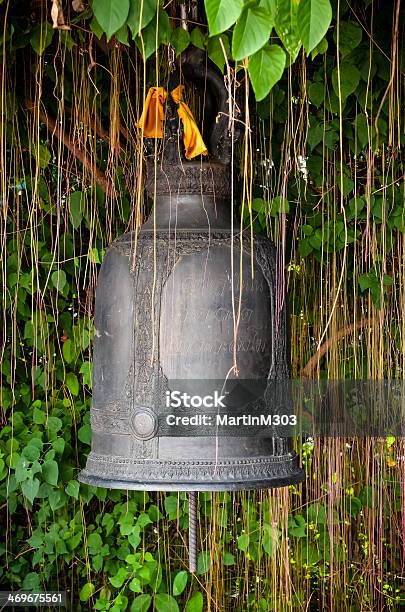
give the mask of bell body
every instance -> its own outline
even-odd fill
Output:
[[[167,406],[168,393],[173,390],[201,396],[214,391],[220,380],[283,380],[289,377],[286,313],[283,307],[275,326],[276,283],[274,249],[267,239],[256,235],[252,245],[249,232],[242,236],[231,225],[230,184],[227,165],[189,162],[183,166],[159,167],[155,180],[151,172],[147,191],[157,196],[154,212],[138,234],[125,234],[114,242],[106,252],[99,276],[96,296],[93,383],[93,398],[91,412],[92,448],[79,480],[93,485],[124,489],[209,491],[247,489],[288,485],[303,480],[303,472],[298,467],[290,440],[275,434],[268,437],[242,435],[222,436],[196,426],[178,437],[175,428],[159,428],[168,414],[176,415],[176,410]],[[193,413],[205,412],[202,407]]]

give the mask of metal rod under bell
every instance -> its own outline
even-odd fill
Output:
[[[197,508],[198,492],[189,492],[188,497],[189,526],[189,569],[190,573],[194,574],[197,570]]]

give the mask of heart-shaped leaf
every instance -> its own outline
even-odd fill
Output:
[[[185,612],[203,612],[203,598],[202,593],[198,591],[198,592],[194,593],[187,603],[185,608]]]
[[[134,38],[138,35],[139,31],[147,26],[151,21],[154,16],[155,16],[158,4],[157,0],[130,0],[130,5],[127,23],[131,31]]]
[[[177,603],[175,599],[170,595],[166,593],[162,593],[155,595],[154,601],[156,612],[179,612],[179,608]]]
[[[301,47],[301,41],[297,26],[297,12],[298,4],[297,0],[277,0],[277,10],[275,20],[275,27],[277,34],[288,52],[292,62],[294,62]]]
[[[32,504],[38,492],[40,484],[39,480],[36,478],[32,478],[34,479],[29,479],[24,481],[21,486],[23,494],[27,497],[27,498]]]
[[[262,8],[258,7],[254,7],[244,9],[234,28],[232,40],[232,55],[235,60],[240,60],[255,53],[268,41],[273,25],[270,14]]]
[[[250,58],[248,68],[249,76],[255,93],[256,101],[264,99],[271,89],[280,79],[284,70],[286,58],[285,52],[277,45],[271,45],[267,44]]]
[[[184,590],[187,584],[188,575],[186,571],[182,570],[184,571],[179,571],[174,578],[173,583],[173,595],[176,596],[180,595]]]
[[[332,9],[329,0],[301,0],[297,12],[297,29],[307,55],[315,48],[325,35],[331,22],[332,16]]]
[[[243,0],[205,0],[205,8],[207,16],[210,36],[222,33],[224,31],[234,24],[242,12],[243,6]]]
[[[144,594],[137,596],[133,601],[131,608],[131,612],[146,612],[149,610],[152,600],[151,596],[148,594]]]
[[[128,17],[130,5],[129,4],[129,0],[110,0],[107,2],[104,0],[93,0],[92,6],[94,14],[99,25],[106,34],[108,41],[124,24]]]
[[[48,460],[43,463],[42,469],[42,474],[45,481],[52,485],[57,485],[59,472],[58,465],[55,460]]]

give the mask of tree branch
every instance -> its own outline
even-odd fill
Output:
[[[49,132],[56,135],[60,141],[74,156],[77,160],[81,162],[84,168],[88,169],[93,176],[96,182],[106,194],[113,195],[114,191],[114,187],[111,182],[99,168],[95,164],[85,150],[78,148],[76,145],[66,133],[62,131],[61,127],[57,125],[56,121],[48,115],[45,111],[38,109],[38,114],[40,121],[46,125]],[[26,108],[33,113],[36,110],[35,105],[32,101],[28,100],[26,102]]]
[[[300,373],[302,378],[310,378],[318,365],[321,359],[333,345],[340,341],[347,336],[365,327],[370,326],[378,320],[375,318],[362,318],[356,322],[348,325],[339,330],[321,345],[314,355],[310,359]]]

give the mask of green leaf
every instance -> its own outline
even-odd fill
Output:
[[[261,48],[269,39],[273,25],[270,14],[260,7],[254,7],[250,8],[245,8],[239,18],[233,30],[232,45],[232,55],[235,60],[240,60],[253,54]]]
[[[114,586],[114,587],[119,588],[123,585],[128,576],[128,571],[124,568],[122,567],[118,569],[118,570],[114,576],[109,578],[110,583]]]
[[[352,220],[360,214],[364,208],[366,204],[366,203],[365,199],[360,197],[361,198],[352,198],[349,202],[346,215],[348,221]]]
[[[152,601],[152,597],[148,594],[144,594],[137,596],[133,601],[131,608],[131,612],[147,612],[149,609]]]
[[[129,589],[133,592],[142,592],[143,589],[142,588],[141,582],[138,578],[134,577],[130,582],[128,585]]]
[[[38,548],[43,544],[44,540],[44,534],[41,529],[36,529],[33,533],[33,535],[27,540],[31,547]]]
[[[69,339],[63,343],[62,348],[62,354],[64,359],[67,363],[71,362],[73,357],[72,354],[72,341]]]
[[[39,575],[35,572],[30,572],[25,576],[22,584],[22,588],[26,590],[35,591],[40,591],[40,579]]]
[[[92,6],[93,12],[100,26],[106,34],[108,40],[124,25],[128,17],[129,11],[129,0],[111,0],[107,1],[103,0],[93,0]]]
[[[135,550],[137,548],[141,541],[140,531],[140,527],[138,525],[133,528],[132,532],[128,535],[128,541]]]
[[[41,56],[46,48],[51,44],[53,37],[54,31],[51,24],[46,21],[38,25],[33,31],[30,40],[31,45],[34,50],[37,54]]]
[[[268,203],[262,198],[254,198],[252,201],[251,206],[252,210],[259,213],[266,213],[268,205]]]
[[[237,543],[238,549],[246,552],[249,546],[250,540],[249,534],[246,533],[241,535],[237,538]]]
[[[90,388],[92,388],[92,362],[86,361],[82,363],[82,364],[79,371],[82,375],[83,377],[83,384],[89,387]]]
[[[81,223],[83,218],[82,201],[84,194],[80,191],[73,191],[70,195],[69,201],[69,205],[70,221],[74,228],[77,229]]]
[[[317,564],[322,558],[322,556],[313,545],[309,544],[307,540],[301,550],[301,561],[302,565],[309,566]]]
[[[86,423],[88,424],[83,425],[78,431],[78,437],[80,441],[88,445],[91,445],[91,429],[90,424]]]
[[[348,63],[340,63],[340,85],[342,100],[344,100],[356,90],[361,78],[361,74],[355,65]],[[336,96],[339,96],[338,67],[336,67],[332,73],[332,83]]]
[[[348,500],[347,507],[348,505],[348,510],[351,516],[356,516],[359,512],[361,510],[362,504],[361,500],[355,496],[351,496]]]
[[[33,461],[37,461],[39,458],[41,453],[40,449],[36,446],[31,444],[29,444],[23,449],[22,454],[27,460],[33,462]]]
[[[104,32],[102,28],[95,17],[93,15],[93,17],[90,23],[90,28],[94,35],[100,40],[104,34]]]
[[[158,47],[163,43],[168,44],[171,36],[171,31],[169,19],[167,14],[164,10],[159,10],[158,17],[158,22],[157,24],[157,19],[153,19],[145,29],[141,31],[140,35],[138,35],[135,41],[140,53],[144,55],[145,59],[147,59],[156,51],[156,28],[158,24],[158,31],[157,40]]]
[[[310,147],[311,152],[323,139],[324,135],[324,123],[318,123],[312,124],[312,118],[311,120],[311,124],[308,130],[307,141]]]
[[[23,493],[32,504],[39,490],[40,482],[37,478],[32,478],[34,479],[29,479],[24,481],[21,486]]]
[[[342,59],[351,53],[360,43],[362,39],[362,29],[357,23],[350,21],[340,21],[339,26],[339,51],[341,55]],[[336,44],[337,44],[337,28],[336,26],[333,37]]]
[[[40,168],[44,169],[48,166],[51,159],[51,154],[47,146],[43,144],[39,144],[37,148],[37,152],[38,162]]]
[[[66,485],[65,492],[70,496],[76,498],[74,499],[78,499],[79,495],[79,488],[80,486],[78,481],[72,480]]]
[[[358,144],[360,149],[364,149],[367,144],[368,144],[369,140],[369,133],[367,119],[364,113],[359,113],[356,117],[354,122],[351,124],[354,126]]]
[[[328,49],[328,43],[326,39],[327,38],[323,38],[313,50],[311,54],[311,59],[314,60],[317,56],[318,55],[322,55],[326,53]]]
[[[45,412],[36,407],[35,407],[33,411],[33,422],[36,424],[44,424],[46,419],[46,415]]]
[[[88,601],[95,591],[95,587],[94,584],[90,583],[86,583],[82,588],[80,591],[79,595],[80,601],[84,602]]]
[[[225,33],[220,36],[216,36],[208,39],[207,48],[208,55],[211,60],[215,63],[222,73],[224,70],[224,66],[227,58],[230,54],[230,49],[228,37]],[[224,52],[225,50],[226,58]]]
[[[289,525],[288,534],[293,536],[299,538],[307,537],[306,529],[307,525],[305,518],[301,515],[296,515],[295,517],[291,517],[291,520],[289,520]]]
[[[154,600],[155,608],[156,612],[179,612],[179,608],[177,603],[175,599],[170,595],[166,593],[162,593],[155,595]]]
[[[62,422],[60,418],[59,417],[49,416],[47,422],[47,426],[49,431],[53,433],[55,433],[61,429],[62,427]]]
[[[153,523],[152,522],[148,514],[144,512],[140,513],[137,521],[137,525],[142,529],[149,524]]]
[[[194,593],[187,603],[185,608],[185,612],[203,612],[203,597],[202,593],[198,591],[198,592]]]
[[[297,15],[297,30],[306,52],[308,54],[314,49],[323,38],[327,31],[330,25],[332,17],[332,9],[329,0],[301,0],[298,6]]]
[[[205,0],[205,9],[208,21],[210,37],[211,36],[222,33],[235,23],[242,11],[243,7],[243,0]]]
[[[294,62],[301,47],[301,42],[297,27],[297,12],[298,4],[297,0],[277,0],[277,9],[275,21],[275,27],[277,34],[288,52],[292,62]]]
[[[345,175],[338,174],[336,178],[336,182],[338,187],[340,191],[342,191],[343,195],[346,196],[353,190],[354,186],[354,181]]]
[[[187,572],[183,570],[184,571],[179,571],[174,578],[172,591],[174,596],[177,596],[182,594],[187,584],[188,577],[188,573]]]
[[[55,460],[46,460],[42,466],[42,474],[45,481],[54,486],[57,486],[59,472],[58,465]]]
[[[59,292],[63,292],[63,290],[66,285],[67,281],[65,272],[62,270],[58,270],[54,272],[53,272],[51,276],[51,280],[54,286],[57,290]]]
[[[99,264],[101,263],[99,255],[99,251],[98,251],[97,247],[92,247],[94,248],[89,249],[88,256],[89,260],[93,263],[97,263]]]
[[[211,556],[209,551],[202,551],[198,554],[197,563],[197,573],[200,575],[207,573],[209,571],[211,564]]]
[[[191,32],[190,36],[190,40],[191,42],[194,46],[203,50],[205,49],[206,37],[199,27],[195,27]]]
[[[149,24],[154,16],[155,16],[158,4],[157,0],[130,0],[130,5],[127,23],[132,33],[133,39],[137,36],[141,30]]]
[[[66,46],[66,48],[70,51],[72,51],[73,47],[76,46],[76,43],[68,31],[59,30],[60,41],[62,46]]]
[[[178,497],[174,495],[169,495],[165,497],[164,502],[164,506],[167,513],[168,514],[177,513],[178,509]]]
[[[278,214],[286,214],[290,211],[289,203],[287,199],[280,196],[276,196],[272,201],[270,207],[270,212],[271,216],[275,217]]]
[[[76,375],[72,372],[69,372],[66,376],[65,382],[69,390],[72,394],[72,395],[77,396],[79,393],[79,382]]]
[[[115,33],[115,39],[116,37],[117,41],[124,45],[129,46],[128,37],[128,27],[126,23]]]
[[[234,564],[235,562],[235,558],[233,554],[227,551],[225,551],[223,557],[223,563],[225,566],[229,566]]]
[[[286,57],[284,51],[277,45],[271,45],[267,45],[254,54],[249,60],[248,72],[250,77],[257,102],[264,99],[272,88],[280,79],[284,70]]]
[[[325,87],[323,83],[314,82],[309,84],[308,91],[308,95],[311,103],[318,107],[323,103],[325,95]]]
[[[91,554],[94,555],[98,554],[99,551],[103,544],[102,539],[99,533],[92,533],[88,536],[87,541],[88,547]],[[126,572],[125,575],[126,577]]]
[[[259,5],[260,8],[264,8],[266,11],[270,16],[272,21],[274,21],[277,13],[277,0],[260,0]],[[251,4],[257,4],[256,2],[252,3],[253,2],[245,2],[246,5]]]
[[[308,522],[311,522],[323,525],[327,522],[327,515],[326,511],[325,506],[317,503],[313,503],[308,506],[307,511],[307,516]]]
[[[262,545],[265,552],[270,556],[274,555],[277,549],[279,541],[280,533],[278,529],[268,524],[264,524],[263,527],[264,532],[262,540]]]
[[[20,457],[17,462],[15,466],[15,478],[17,483],[19,483],[23,482],[29,478],[29,459],[25,457]]]
[[[301,256],[305,258],[313,252],[313,248],[310,243],[308,238],[304,238],[299,241],[299,251]]]
[[[176,52],[176,56],[180,54],[189,46],[190,42],[190,36],[188,32],[184,29],[179,27],[172,32],[171,39],[171,44],[174,48]]]

